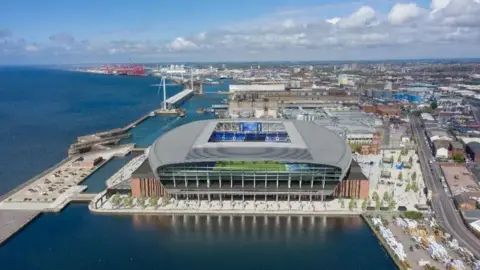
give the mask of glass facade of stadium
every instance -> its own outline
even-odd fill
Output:
[[[279,162],[275,161],[223,161],[221,162],[203,162],[178,164],[163,166],[157,169],[161,184],[169,196],[177,199],[224,200],[319,200],[329,199],[343,176],[341,169],[333,166],[314,164]]]

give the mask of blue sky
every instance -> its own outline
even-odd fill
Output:
[[[137,61],[142,62],[171,61],[310,60],[343,60],[439,57],[479,57],[480,53],[474,45],[480,41],[480,0],[455,0],[411,1],[375,0],[370,1],[258,0],[227,1],[223,0],[155,1],[138,0],[134,1],[110,0],[56,1],[16,0],[3,2],[0,11],[0,64],[72,63]]]

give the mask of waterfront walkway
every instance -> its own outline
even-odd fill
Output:
[[[15,210],[0,210],[0,246],[7,240],[20,230],[26,225],[40,214],[40,211]]]

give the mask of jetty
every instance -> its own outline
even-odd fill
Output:
[[[112,145],[118,145],[122,140],[131,138],[132,135],[128,133],[134,127],[143,122],[149,118],[155,116],[155,112],[150,112],[152,113],[146,114],[125,126],[126,127],[113,129],[108,131],[100,132],[88,135],[80,136],[77,138],[77,142],[71,145],[68,150],[68,155],[71,156],[87,152],[94,150],[106,150],[110,149]]]
[[[23,228],[30,222],[40,215],[41,211],[27,210],[2,210],[0,213],[0,246],[9,239],[17,232]]]
[[[187,100],[194,95],[194,90],[190,89],[186,89],[182,91],[171,97],[166,100],[166,105],[167,109],[176,109]]]

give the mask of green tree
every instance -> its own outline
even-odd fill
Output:
[[[124,197],[123,202],[123,203],[126,207],[131,208],[133,204],[133,198],[130,196],[126,196],[128,197]]]
[[[416,181],[416,171],[413,171],[412,176],[411,174],[411,179],[412,181]]]
[[[434,110],[438,107],[437,101],[435,100],[430,103],[430,107],[433,111]]]
[[[375,190],[372,195],[372,199],[375,201],[378,201],[379,200],[379,196],[377,192]]]
[[[414,157],[410,156],[408,161],[411,166],[413,163],[413,158]]]
[[[412,187],[411,187],[414,192],[418,192],[419,189],[416,181],[412,183]]]
[[[411,188],[411,186],[410,182],[407,182],[405,189],[405,192],[409,192]]]
[[[142,207],[143,209],[145,206],[145,199],[142,195],[141,197],[138,197],[136,201],[138,206]]]
[[[404,213],[404,217],[409,219],[418,220],[422,219],[423,218],[423,214],[422,212],[414,211],[407,211]]]
[[[388,201],[389,197],[389,195],[387,191],[385,191],[383,195],[383,201]]]
[[[116,194],[112,196],[111,201],[113,207],[117,207],[119,206],[121,202],[121,198],[120,198],[119,194]]]
[[[366,199],[364,199],[362,203],[362,206],[361,207],[363,211],[365,211],[368,205],[368,200]]]
[[[402,175],[403,177],[402,172],[399,172],[398,176],[397,177],[398,180],[402,180]]]
[[[155,197],[151,197],[150,200],[150,205],[156,208],[158,207],[158,201],[159,201],[158,197],[154,196]]]
[[[376,202],[375,209],[378,210],[381,208],[382,204],[382,201],[381,203],[378,199]]]
[[[397,162],[400,163],[402,161],[401,156],[400,154],[397,159]]]
[[[392,155],[390,158],[390,163],[393,163],[394,159],[394,157]]]
[[[463,154],[459,153],[455,153],[452,157],[455,162],[462,163],[465,161],[465,158]]]
[[[396,202],[393,198],[391,199],[390,200],[388,204],[388,206],[390,210],[394,210],[396,206]]]
[[[343,198],[341,198],[339,199],[340,205],[342,209],[345,208],[345,203]]]

